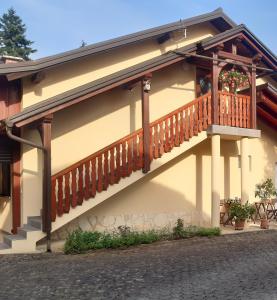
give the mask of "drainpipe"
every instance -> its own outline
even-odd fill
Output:
[[[49,154],[47,149],[43,146],[30,141],[17,136],[12,133],[13,123],[9,122],[10,121],[5,121],[6,129],[7,136],[11,139],[20,143],[25,144],[43,151],[43,154],[46,159],[44,159],[44,168],[45,170],[47,164],[45,161],[49,161]],[[46,226],[46,234],[47,252],[51,252],[51,222],[50,220],[50,225]],[[49,180],[49,175],[51,178],[51,172],[50,174],[48,169],[46,176],[44,172],[43,185],[46,185]],[[50,195],[48,195],[49,191],[46,192],[48,192],[46,197],[49,202],[50,200]],[[46,216],[47,220],[50,216]],[[44,223],[45,222],[45,218],[43,218]],[[45,227],[45,224],[43,224],[43,227]],[[50,181],[51,183],[51,179],[50,177]],[[43,189],[47,189],[47,187]],[[50,212],[47,213],[50,214]]]

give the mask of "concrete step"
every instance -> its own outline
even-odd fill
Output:
[[[9,247],[13,247],[13,244],[18,241],[27,240],[24,238],[25,237],[18,234],[14,235],[8,235],[4,236],[4,243],[8,245]]]
[[[42,220],[40,216],[35,216],[31,217],[28,217],[28,219],[27,224],[40,230],[42,229]]]
[[[36,217],[28,217],[28,223],[23,225],[22,227],[18,228],[18,232],[16,235],[12,235],[8,234],[3,236],[3,243],[0,243],[0,254],[23,253],[34,253],[38,252],[36,248],[36,244],[38,240],[42,239],[45,235],[41,229],[42,222],[41,217],[34,216]]]
[[[24,224],[23,227],[19,228],[18,230],[18,234],[26,238],[28,237],[28,233],[37,232],[35,231],[39,231],[41,230],[37,228],[28,224]]]
[[[0,243],[0,251],[2,250],[6,250],[11,248],[9,245],[3,242],[4,243]],[[1,255],[1,252],[0,253]]]

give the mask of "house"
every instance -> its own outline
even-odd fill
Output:
[[[220,8],[213,12],[55,55],[32,61],[22,62],[4,58],[0,68],[0,118],[1,122],[0,151],[0,230],[7,233],[0,247],[0,253],[10,253],[35,251],[37,242],[44,238],[50,251],[50,239],[61,239],[71,230],[78,227],[91,230],[113,230],[121,225],[131,226],[139,230],[172,226],[180,216],[185,223],[206,226],[220,226],[220,200],[232,197],[241,197],[242,201],[254,201],[255,184],[268,177],[276,178],[277,148],[277,125],[276,56],[244,25],[236,25]],[[236,84],[227,76],[237,73]]]

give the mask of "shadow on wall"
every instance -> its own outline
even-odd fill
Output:
[[[80,227],[85,230],[113,230],[122,225],[132,226],[141,230],[151,227],[173,226],[176,221],[179,217],[184,219],[186,225],[210,226],[211,196],[210,176],[211,150],[210,139],[206,139],[198,145],[182,154],[141,179],[98,205],[68,224],[58,230],[55,234],[61,238],[71,231]],[[225,165],[218,174],[219,178],[225,186],[223,193],[219,196],[228,198],[232,189],[230,179],[230,175],[224,178],[224,174],[228,172],[230,174],[230,156],[238,157],[238,148],[235,141],[223,141],[222,146],[222,152],[226,157],[222,156]]]
[[[75,77],[79,77],[88,74],[94,70],[98,70],[107,68],[113,65],[119,65],[124,62],[134,58],[134,52],[137,57],[141,57],[147,53],[153,51],[153,45],[155,49],[157,44],[154,40],[150,40],[146,42],[141,46],[136,44],[127,46],[129,48],[124,50],[124,55],[122,55],[122,49],[113,49],[113,51],[108,51],[101,54],[96,55],[89,58],[85,57],[69,64],[64,64],[62,68],[55,68],[52,70],[50,70],[45,78],[40,84],[36,85],[35,91],[36,95],[41,95],[42,89],[51,85],[58,78],[64,78],[64,82]],[[74,73],[72,73],[72,69],[74,69]]]
[[[53,240],[65,239],[70,232],[79,228],[90,231],[103,231],[112,232],[118,229],[118,226],[126,225],[135,230],[142,231],[152,229],[162,229],[166,227],[171,228],[175,225],[178,218],[182,218],[186,226],[203,224],[209,227],[210,221],[209,217],[204,215],[196,209],[195,204],[191,203],[183,194],[160,184],[151,181],[144,179],[127,188],[116,195],[108,199],[94,208],[53,233]],[[141,186],[147,184],[147,189],[151,190],[151,194],[145,195],[140,191]],[[133,192],[136,188],[135,196]]]
[[[275,130],[271,128],[267,125],[260,121],[258,123],[258,128],[261,129],[261,139],[264,156],[265,163],[264,164],[264,179],[268,178],[272,178],[274,182],[275,167],[275,163],[277,163],[277,135]]]
[[[193,155],[193,151],[188,151],[177,157],[146,176],[90,210],[76,219],[61,228],[54,233],[54,238],[59,239],[64,239],[69,232],[80,227],[84,230],[114,231],[119,225],[126,225],[138,230],[142,230],[154,228],[157,229],[167,226],[171,227],[175,225],[177,218],[183,218],[186,225],[210,226],[210,215],[206,214],[202,202],[209,201],[210,197],[200,197],[199,194],[190,198],[191,194],[195,195],[194,188],[188,180],[197,175],[197,180],[194,184],[197,192],[201,187],[198,183],[198,175],[193,173],[198,173],[199,169],[194,168],[188,172],[184,171],[174,177],[171,171],[175,172],[175,167],[182,169],[185,160]],[[177,166],[181,162],[181,166]],[[93,199],[88,200],[93,202]]]
[[[115,88],[112,92],[109,91],[89,99],[74,106],[56,113],[53,122],[53,133],[52,138],[55,139],[73,130],[75,130],[92,122],[114,113],[124,108],[129,108],[130,120],[126,127],[129,128],[127,135],[128,134],[141,127],[140,120],[136,120],[136,116],[141,115],[141,106],[137,104],[141,102],[141,91],[140,82],[130,91],[126,90],[121,87]],[[183,99],[168,99],[168,101],[174,101],[178,102],[176,108],[186,103],[185,94],[188,91],[193,93],[192,99],[189,99],[190,102],[194,97],[194,90],[190,88],[183,88],[187,83],[191,81],[191,76],[184,76],[184,71],[182,68],[182,64],[179,63],[174,65],[153,74],[150,97],[150,115],[151,113],[151,98],[165,89],[178,89],[185,92]],[[176,76],[176,68],[178,74],[182,76]],[[63,125],[66,119],[66,126]],[[139,127],[135,125],[139,123]],[[177,88],[172,86],[177,85]]]
[[[12,223],[11,216],[12,218],[11,207],[11,201],[12,201],[10,197],[0,197],[0,232],[2,230],[10,232],[12,228]]]

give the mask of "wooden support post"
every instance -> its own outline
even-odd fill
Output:
[[[11,185],[12,207],[12,233],[15,234],[17,233],[17,229],[21,226],[21,193],[20,189],[21,179],[20,180],[21,174],[21,144],[14,142],[12,149],[11,178]],[[3,118],[6,118],[19,112],[21,108],[21,100],[22,94],[21,84],[20,80],[15,80],[5,84],[8,88],[8,99],[6,109],[7,115]],[[20,136],[20,130],[15,128],[13,131],[16,136]]]
[[[252,122],[251,123],[251,127],[254,129],[256,129],[256,67],[257,66],[253,65],[251,71],[251,87],[250,91],[251,111],[251,118]]]
[[[142,107],[142,117],[143,139],[143,173],[147,173],[150,169],[150,135],[149,114],[149,94],[151,86],[151,75],[144,77],[141,83]]]
[[[257,64],[259,64],[262,58],[262,57],[258,52],[253,58],[253,62],[251,70],[251,82],[250,91],[251,109],[251,118],[252,122],[251,123],[251,127],[254,129],[256,129],[256,68]]]
[[[42,213],[42,217],[43,231],[46,232],[47,238],[46,236],[47,242],[47,252],[51,252],[51,194],[51,128],[53,116],[49,115],[43,119],[40,128],[40,132],[42,140],[43,145],[45,149],[44,152],[44,157],[43,180],[43,194]]]
[[[216,51],[217,52],[213,52],[213,57],[212,74],[212,124],[218,124],[218,84],[219,72],[218,61],[216,60],[218,57],[218,52]]]
[[[12,164],[11,168],[12,174],[12,194],[11,192],[12,198],[12,233],[15,234],[17,233],[17,229],[21,226],[21,208],[20,185],[21,181],[20,179],[21,173],[20,175],[21,169],[20,163],[21,161],[21,148],[19,143],[14,143],[13,147],[12,160]],[[20,136],[19,131],[19,129],[16,133],[16,135]]]

